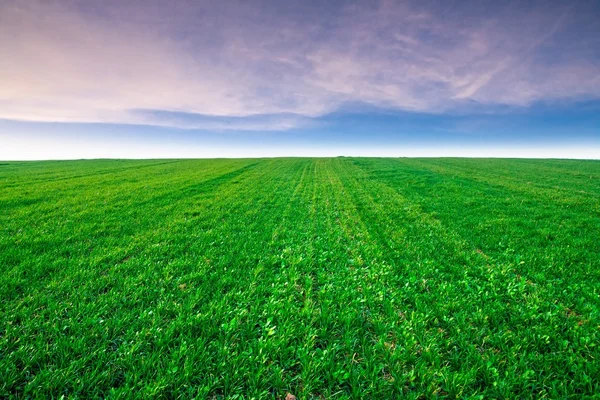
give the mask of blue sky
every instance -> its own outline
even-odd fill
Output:
[[[20,0],[0,3],[0,159],[195,157],[320,156],[350,155],[391,156],[487,156],[600,158],[600,2],[596,1],[329,1],[159,1]]]

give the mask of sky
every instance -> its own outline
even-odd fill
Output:
[[[109,158],[317,156],[434,156],[600,158],[600,0],[526,1],[447,0],[443,1],[243,0],[1,0],[0,5],[0,160]]]

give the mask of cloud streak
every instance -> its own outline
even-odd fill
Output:
[[[190,129],[225,130],[286,130],[306,125],[310,119],[334,112],[349,103],[401,110],[434,113],[451,113],[477,105],[492,110],[498,106],[526,107],[536,102],[600,98],[600,39],[593,13],[598,11],[593,2],[578,2],[576,7],[555,6],[548,3],[462,3],[396,2],[330,2],[312,7],[310,2],[241,2],[143,1],[90,3],[82,0],[39,1],[23,0],[0,4],[0,118],[30,121],[87,122],[159,125]]]

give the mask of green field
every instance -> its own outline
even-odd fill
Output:
[[[580,398],[600,396],[600,162],[563,160],[409,159],[334,158],[328,159],[147,160],[135,161],[2,162],[0,175],[0,397],[80,398],[121,397],[283,399],[289,392],[300,398],[420,398],[439,397],[530,398]]]

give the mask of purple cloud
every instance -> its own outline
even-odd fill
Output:
[[[310,118],[333,112],[347,103],[362,103],[377,107],[438,113],[467,109],[474,103],[492,109],[499,105],[525,107],[536,102],[600,97],[600,36],[597,32],[598,6],[591,2],[554,5],[548,2],[510,3],[461,2],[457,4],[426,2],[329,2],[313,6],[308,2],[113,1],[93,2],[72,0],[50,1],[23,0],[0,4],[0,118],[39,121],[131,123],[206,129],[286,130],[304,124]],[[183,119],[176,113],[199,114],[207,118]],[[163,113],[138,112],[163,109]]]

